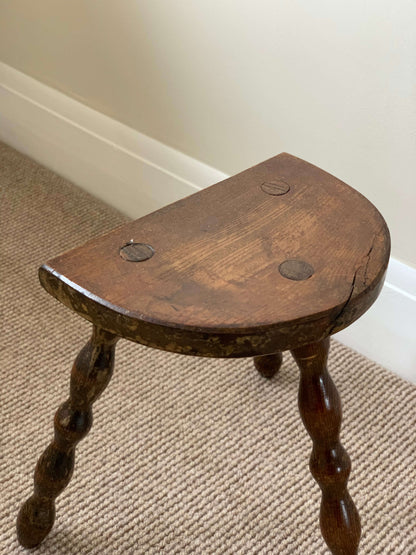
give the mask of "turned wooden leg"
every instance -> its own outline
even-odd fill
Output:
[[[347,490],[347,483],[351,467],[350,458],[340,442],[339,437],[342,416],[340,397],[326,367],[329,344],[329,337],[323,341],[293,350],[292,353],[301,371],[299,394],[299,409],[304,424],[313,441],[313,448],[310,460],[311,473],[322,489],[322,498],[320,514],[320,522],[322,534],[333,555],[352,555],[357,553],[361,530],[358,512]]]
[[[273,377],[277,373],[281,366],[282,362],[282,352],[277,352],[277,353],[269,355],[258,356],[254,357],[254,363],[255,367],[262,376],[269,379]]]
[[[108,332],[99,329],[94,326],[92,337],[79,354],[72,368],[69,399],[61,405],[55,415],[54,424],[54,438],[40,458],[35,469],[34,482],[34,493],[21,507],[17,521],[17,532],[19,541],[24,547],[31,548],[40,544],[52,528],[55,517],[55,498],[63,491],[70,481],[74,467],[75,445],[86,436],[92,425],[92,404],[103,392],[110,380],[114,364],[114,351],[118,337]]]

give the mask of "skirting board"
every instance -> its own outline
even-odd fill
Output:
[[[133,218],[139,217],[198,190],[226,178],[225,174],[151,138],[79,102],[0,62],[0,139],[83,188]],[[382,293],[373,307],[353,325],[335,336],[338,340],[416,384],[416,270],[392,258]]]

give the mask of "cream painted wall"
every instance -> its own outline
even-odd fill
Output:
[[[288,151],[320,166],[348,182],[372,200],[383,213],[391,229],[394,256],[416,267],[416,2],[412,0],[314,0],[116,0],[0,0],[0,60],[116,119],[227,173],[234,173],[281,151]]]

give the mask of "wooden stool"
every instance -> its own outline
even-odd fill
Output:
[[[359,515],[346,488],[351,460],[340,442],[341,408],[340,398],[326,368],[330,335],[349,325],[368,309],[380,292],[388,262],[390,246],[388,229],[382,217],[373,205],[355,190],[318,168],[288,154],[281,154],[250,169],[93,240],[58,257],[40,268],[40,282],[49,293],[93,324],[93,335],[76,359],[71,373],[70,398],[60,406],[55,416],[55,436],[36,465],[34,494],[21,507],[17,524],[19,542],[26,547],[37,546],[52,528],[55,516],[54,500],[69,483],[74,465],[75,446],[88,432],[92,424],[92,405],[109,383],[113,369],[115,344],[120,337],[156,348],[190,355],[214,357],[254,357],[255,368],[267,378],[279,370],[282,350],[291,350],[300,370],[299,407],[303,422],[313,441],[310,469],[322,491],[320,522],[323,536],[333,554],[357,554],[360,535]]]

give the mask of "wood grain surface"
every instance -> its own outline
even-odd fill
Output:
[[[388,229],[377,209],[362,195],[339,180],[309,163],[284,153],[138,220],[124,225],[52,260],[40,269],[41,284],[56,298],[98,326],[123,337],[158,348],[192,355],[233,357],[269,354],[319,340],[347,326],[361,315],[375,300],[382,285],[389,257],[390,245]],[[149,259],[134,263],[120,256],[120,249],[130,242],[148,245],[155,251]]]

